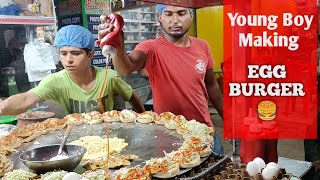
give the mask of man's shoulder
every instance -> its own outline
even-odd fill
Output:
[[[161,42],[161,37],[160,37],[153,39],[149,39],[141,42],[138,44],[152,44],[156,43],[157,44],[160,40]]]
[[[203,39],[191,36],[188,37],[190,38],[192,42],[199,43],[207,45],[208,43]]]
[[[210,46],[207,41],[203,39],[190,36],[189,36],[191,40],[192,44],[193,47],[198,48],[205,50],[206,48],[206,50],[210,49]]]

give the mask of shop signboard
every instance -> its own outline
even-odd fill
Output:
[[[93,35],[96,41],[98,38],[98,27],[100,23],[100,15],[85,15],[86,17],[84,25]],[[97,45],[95,47],[95,53],[93,58],[91,62],[91,65],[97,66],[101,66],[105,67],[105,58],[102,54],[101,52],[101,48]]]
[[[59,18],[58,23],[58,25],[60,28],[64,26],[71,25],[82,25],[83,23],[81,14],[77,14],[79,15],[66,16],[66,17]]]
[[[84,13],[87,14],[94,14],[98,15],[103,14],[108,14],[110,11],[110,0],[82,0],[84,9]]]
[[[96,41],[98,38],[98,27],[100,23],[100,15],[105,14],[109,14],[110,12],[110,0],[82,0],[83,14],[83,26],[87,28],[93,35]],[[91,65],[95,66],[104,67],[106,66],[105,61],[105,57],[102,55],[100,47],[96,45],[95,48],[95,53],[93,58],[91,61]]]
[[[58,4],[58,25],[59,29],[64,26],[69,25],[83,25],[83,20],[81,12],[82,12],[81,7],[81,2],[77,0],[60,0]]]
[[[224,98],[224,121],[224,139],[317,139],[318,101],[317,96],[317,69],[318,59],[316,54],[318,49],[317,35],[318,23],[318,8],[316,0],[311,0],[304,3],[293,0],[283,0],[280,4],[278,0],[259,1],[259,3],[228,0],[224,2],[224,33],[224,60],[223,64]],[[247,10],[248,6],[252,9]]]
[[[81,4],[79,0],[60,0],[58,4],[58,11],[59,17],[68,16],[77,14],[81,14]]]

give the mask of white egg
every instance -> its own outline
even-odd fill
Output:
[[[80,180],[81,178],[82,177],[78,174],[74,172],[70,172],[68,173],[64,176],[62,180]]]
[[[269,162],[271,163],[268,163],[266,167],[271,166],[273,166],[276,167],[279,171],[280,167],[278,166],[279,165],[274,162]]]
[[[246,169],[246,170],[250,176],[255,176],[257,173],[261,173],[261,170],[258,164],[252,161],[251,161],[247,164]]]
[[[275,166],[269,165],[271,166],[267,166],[264,170],[263,168],[262,175],[263,179],[266,180],[272,180],[274,175],[276,178],[278,175],[278,170]]]
[[[258,164],[261,170],[262,169],[266,167],[266,166],[265,162],[262,158],[258,157],[257,157],[252,161]]]

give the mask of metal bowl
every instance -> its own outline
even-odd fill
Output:
[[[19,158],[29,169],[33,170],[37,173],[43,173],[55,170],[60,170],[73,171],[78,165],[82,159],[84,154],[86,153],[86,148],[81,146],[75,145],[66,145],[66,148],[65,148],[69,155],[69,157],[70,158],[53,161],[49,161],[51,158],[56,156],[60,145],[57,144],[53,145],[45,146],[29,150],[20,154]]]
[[[54,112],[40,111],[30,111],[32,112],[27,112],[23,113],[18,116],[19,118],[19,120],[36,121],[42,121],[48,119],[46,118],[51,118],[55,116],[55,113]]]
[[[15,125],[7,124],[0,124],[0,137],[9,135],[9,134],[17,128]]]

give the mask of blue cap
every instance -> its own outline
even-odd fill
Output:
[[[61,48],[67,46],[71,46],[79,48],[83,48],[94,49],[95,43],[94,37],[93,36],[91,32],[87,29],[81,26],[77,25],[67,25],[69,26],[62,27],[58,32],[54,40],[54,44],[59,48]]]
[[[159,14],[163,14],[162,13],[164,9],[165,7],[166,9],[167,5],[161,4],[157,4],[157,10]]]
[[[159,14],[162,14],[163,10],[169,5],[161,4],[157,4],[157,10]],[[192,10],[193,9],[189,8],[189,11],[192,15]]]

